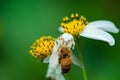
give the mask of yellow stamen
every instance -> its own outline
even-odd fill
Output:
[[[63,22],[64,21],[67,19],[63,18]]]
[[[72,12],[71,17],[72,18],[74,18],[74,14]]]
[[[77,18],[79,16],[77,12],[75,15]]]
[[[65,20],[68,21],[70,19],[67,17],[65,17]]]
[[[87,19],[82,16],[80,16],[80,19],[78,13],[74,14],[76,15],[72,14],[71,15],[71,19],[72,17],[71,21],[70,21],[66,23],[62,22],[61,25],[64,30],[65,33],[69,33],[73,35],[74,36],[76,36],[80,34],[80,32],[82,32],[85,27],[88,23],[89,22],[85,20]],[[75,16],[75,17],[74,18],[74,16]]]
[[[51,55],[54,44],[55,38],[53,38],[50,36],[44,36],[40,38],[41,39],[36,40],[36,43],[35,41],[31,47],[31,50],[29,51],[32,56],[38,59],[43,59],[48,56]]]

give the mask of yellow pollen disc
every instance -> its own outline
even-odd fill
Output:
[[[42,37],[34,42],[32,46],[31,45],[31,50],[29,51],[32,56],[38,59],[43,59],[48,56],[51,55],[54,44],[55,38],[53,38],[50,36],[46,36]]]
[[[80,34],[80,32],[82,32],[85,27],[88,23],[89,22],[85,20],[87,19],[82,16],[79,17],[78,13],[74,14],[76,15],[72,14],[71,13],[71,18],[73,18],[69,20],[72,20],[66,23],[64,22],[61,23],[62,28],[63,28],[65,33],[69,33],[73,35],[74,36],[76,36]]]

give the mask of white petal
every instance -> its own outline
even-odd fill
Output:
[[[49,56],[47,57],[43,60],[43,63],[48,63],[49,61]]]
[[[53,46],[53,48],[52,55],[57,53],[59,47],[56,41],[54,48]]]
[[[57,74],[61,74],[62,70],[61,71],[61,66],[59,64],[56,66],[55,73]]]
[[[50,67],[49,66],[47,72],[46,76],[47,78],[53,76],[51,75],[55,75],[53,74],[54,70],[54,69]]]
[[[60,27],[57,29],[61,32],[64,32],[64,29],[61,27]]]
[[[81,63],[80,62],[74,55],[74,54],[71,53],[71,55],[72,63],[80,67],[82,67]]]
[[[64,76],[61,74],[56,76],[56,80],[65,80]]]
[[[49,78],[49,77],[56,80],[65,80],[64,76],[60,73],[60,74],[55,72],[55,70],[58,68],[54,68],[54,69],[49,67],[48,70],[46,77]]]
[[[58,58],[58,53],[54,54],[52,53],[50,57],[49,64],[49,66],[52,68],[54,68],[59,64],[58,61],[59,56]]]
[[[90,27],[99,29],[109,32],[118,33],[120,31],[118,30],[120,29],[116,28],[115,24],[110,21],[104,20],[100,20],[91,22],[87,25],[86,26],[86,27]]]
[[[90,27],[86,27],[81,33],[80,35],[88,38],[99,40],[101,40],[109,43],[110,46],[113,46],[115,43],[115,41],[113,37],[108,33],[104,31]]]

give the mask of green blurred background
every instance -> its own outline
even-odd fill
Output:
[[[75,13],[77,12],[87,18],[88,21],[101,20],[105,19],[106,20],[110,20],[114,22],[119,29],[120,27],[120,1],[118,0],[0,0],[0,80],[47,80],[45,77],[48,65],[41,62],[39,62],[29,54],[29,51],[30,47],[35,40],[44,35],[50,35],[56,37],[60,35],[61,33],[57,30],[60,25],[62,21],[62,18],[66,16],[70,16],[71,13]],[[112,34],[116,41],[116,45],[112,47],[108,45],[108,43],[100,41],[84,38],[81,41],[81,46],[84,58],[88,79],[89,80],[120,80],[120,35],[118,34]],[[68,74],[69,80],[83,80],[80,68],[74,65],[73,64],[71,70]]]

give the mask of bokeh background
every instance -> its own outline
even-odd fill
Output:
[[[62,21],[62,18],[66,16],[70,16],[71,13],[75,13],[77,12],[87,18],[88,21],[101,20],[110,20],[114,22],[119,29],[120,27],[120,1],[118,0],[0,0],[0,80],[48,80],[48,79],[44,77],[47,71],[47,67],[48,65],[41,62],[39,62],[29,54],[30,47],[35,40],[44,35],[50,35],[56,37],[60,35],[61,33],[57,30],[60,25]],[[120,35],[119,33],[117,34],[112,34],[116,41],[116,45],[112,47],[108,45],[108,43],[100,41],[84,38],[82,38],[81,42],[81,46],[83,54],[85,64],[88,78],[88,80],[120,80]],[[80,68],[74,65],[73,64],[71,70],[68,74],[68,76],[69,80],[83,80],[82,73]]]

